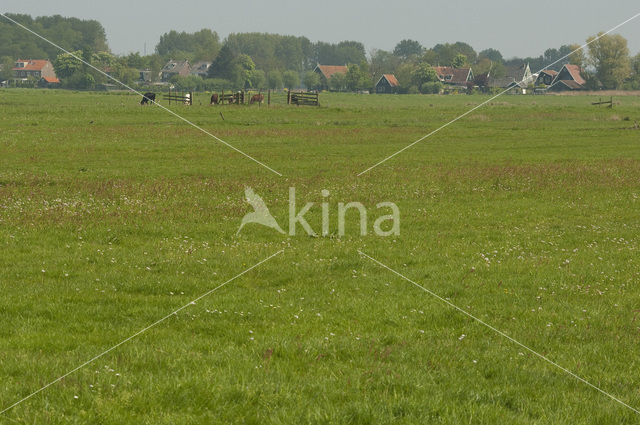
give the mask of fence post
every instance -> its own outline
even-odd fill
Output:
[[[267,104],[268,108],[270,106],[271,94],[271,89],[268,90]]]

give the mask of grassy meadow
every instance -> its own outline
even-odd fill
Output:
[[[280,250],[284,252],[0,416],[2,424],[636,424],[640,416],[358,254],[359,249],[637,409],[640,405],[640,134],[640,97],[617,97],[614,109],[592,106],[590,96],[504,96],[358,178],[357,174],[484,100],[485,96],[396,96],[321,94],[322,107],[208,106],[205,94],[196,95],[194,106],[171,105],[173,110],[283,174],[278,176],[158,108],[139,106],[138,95],[14,89],[0,92],[0,411],[131,335]],[[252,209],[243,199],[246,185],[261,196],[284,229],[288,227],[288,190],[295,186],[298,211],[306,202],[316,202],[306,217],[315,232],[321,231],[321,201],[330,203],[330,236],[313,238],[301,230],[293,237],[251,223],[236,235],[242,217]],[[374,206],[381,201],[395,202],[401,210],[401,235],[381,238],[372,233],[374,219],[385,213]],[[349,212],[345,236],[337,235],[337,203],[359,201],[369,208],[368,234],[361,237],[356,212]]]

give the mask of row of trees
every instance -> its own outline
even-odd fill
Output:
[[[301,83],[311,88],[320,86],[319,76],[311,71],[317,63],[328,65],[349,65],[347,74],[335,75],[328,83],[331,90],[369,90],[382,74],[395,74],[401,84],[400,91],[429,93],[439,90],[439,82],[430,65],[462,67],[471,66],[476,76],[488,73],[497,78],[504,76],[508,67],[528,62],[533,72],[555,62],[551,68],[558,70],[567,62],[582,66],[590,88],[640,89],[640,55],[630,57],[626,39],[618,35],[607,35],[590,44],[587,49],[571,54],[579,46],[567,45],[549,49],[537,57],[505,59],[497,49],[487,49],[477,52],[469,44],[462,42],[437,44],[428,48],[413,40],[402,40],[391,51],[373,50],[366,52],[363,44],[354,40],[337,43],[312,42],[305,37],[260,33],[235,33],[222,40],[215,31],[205,29],[192,33],[171,31],[161,36],[153,54],[144,56],[137,53],[117,57],[109,53],[104,29],[99,22],[58,16],[33,18],[15,14],[10,17],[68,49],[100,69],[108,69],[113,76],[129,84],[138,79],[138,69],[148,69],[153,79],[157,79],[161,69],[169,59],[214,62],[207,77],[176,77],[173,82],[184,88],[193,89],[213,87],[236,88],[245,87],[268,88],[297,87]],[[89,88],[106,81],[105,77],[66,54],[60,55],[58,49],[6,21],[0,21],[0,76],[8,76],[15,58],[48,58],[54,62],[57,74],[65,86]]]
[[[28,15],[6,13],[7,16],[48,39],[53,40],[59,45],[71,51],[76,50],[109,51],[104,27],[97,21],[93,20],[82,20],[75,18],[68,18],[58,15],[47,17],[46,16],[34,18]],[[18,27],[14,24],[4,19],[0,19],[0,57],[43,59],[55,59],[59,53],[59,49]]]

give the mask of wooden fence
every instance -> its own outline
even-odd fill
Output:
[[[225,104],[245,104],[245,91],[231,92],[226,93],[222,91],[219,96],[219,104],[223,105]]]
[[[252,97],[261,94],[264,96],[262,104],[269,106],[304,105],[315,106],[319,106],[319,95],[315,92],[297,92],[282,90],[270,90],[225,91],[217,92],[218,100],[218,105],[249,105]],[[206,104],[210,103],[208,99]]]
[[[592,105],[609,105],[606,107],[611,108],[613,108],[613,97],[611,97],[609,101],[602,101],[602,98],[600,98],[598,102],[593,102]]]
[[[181,92],[173,91],[169,88],[169,93],[163,95],[163,99],[167,101],[170,105],[172,101],[182,104],[193,105],[193,93],[191,92],[185,93]]]
[[[290,104],[298,105],[319,106],[319,96],[317,92],[295,92],[289,91],[287,98],[287,104],[292,105]]]

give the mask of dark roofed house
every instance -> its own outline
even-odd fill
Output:
[[[323,65],[317,64],[317,65],[313,72],[314,72],[320,75],[321,83],[321,89],[326,90],[329,88],[329,82],[331,78],[334,74],[345,74],[349,71],[347,66]]]
[[[539,73],[535,83],[536,86],[542,85],[549,86],[552,84],[558,74],[558,72],[554,70],[544,70]]]
[[[213,62],[205,61],[199,61],[194,64],[191,69],[190,74],[193,75],[199,76],[205,79],[208,75],[209,68],[211,67],[212,63]]]
[[[467,84],[473,81],[474,77],[471,68],[458,68],[443,66],[437,66],[433,68],[436,72],[440,81],[444,84],[467,88]]]
[[[535,77],[531,72],[529,64],[525,64],[512,66],[507,66],[505,70],[505,77],[496,78],[490,77],[489,80],[489,87],[507,89],[513,89],[514,92],[519,93],[526,94],[527,87],[535,82]]]
[[[581,74],[581,69],[578,65],[565,64],[556,77],[550,89],[556,91],[565,91],[584,90],[585,88],[586,81]]]
[[[163,81],[167,81],[176,75],[183,76],[188,76],[191,70],[191,67],[188,61],[189,60],[179,61],[170,60],[161,70],[161,78]]]
[[[395,75],[391,74],[383,74],[375,86],[376,88],[376,93],[382,93],[391,94],[396,93],[399,87],[399,83]]]

